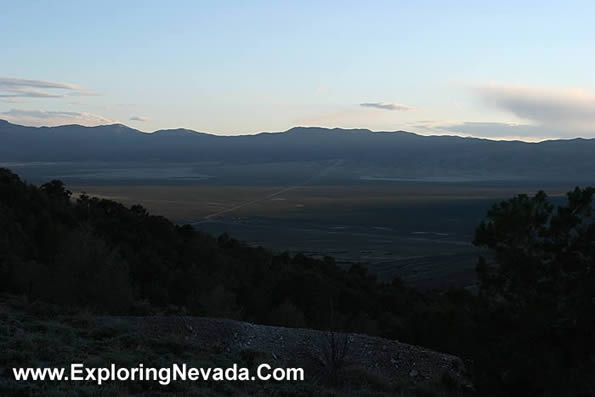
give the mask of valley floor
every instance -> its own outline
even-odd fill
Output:
[[[493,203],[520,192],[533,193],[538,186],[521,186],[512,184],[399,183],[381,184],[284,186],[198,185],[191,186],[149,185],[130,186],[118,185],[69,185],[72,191],[115,200],[129,206],[140,203],[152,213],[161,214],[178,223],[190,223],[198,229],[217,235],[225,232],[252,245],[259,245],[277,252],[304,253],[315,257],[332,256],[341,264],[361,263],[381,279],[388,280],[399,277],[408,284],[424,289],[432,288],[465,287],[475,283],[475,266],[481,251],[472,245],[473,233]],[[547,189],[550,195],[559,196],[564,191],[555,185]]]

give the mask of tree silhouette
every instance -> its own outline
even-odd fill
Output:
[[[492,256],[481,258],[477,266],[481,297],[486,304],[490,319],[484,321],[483,335],[491,335],[492,358],[498,358],[503,381],[513,390],[534,395],[543,394],[574,395],[573,388],[577,395],[595,391],[591,374],[595,367],[595,341],[592,330],[595,325],[595,227],[593,216],[592,201],[595,189],[591,188],[581,189],[577,188],[567,194],[567,205],[553,206],[543,191],[532,197],[521,195],[493,206],[488,215],[488,219],[480,224],[476,232],[474,244],[491,249]]]

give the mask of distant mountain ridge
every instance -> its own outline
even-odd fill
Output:
[[[520,141],[500,141],[452,136],[424,136],[404,131],[378,132],[362,129],[330,129],[314,127],[296,127],[284,132],[266,132],[253,135],[221,136],[184,129],[160,130],[149,134],[120,124],[86,127],[78,125],[69,125],[54,127],[26,127],[0,120],[0,162],[79,162],[83,161],[122,162],[175,162],[179,163],[220,162],[235,164],[256,164],[286,162],[304,162],[338,160],[361,176],[372,169],[371,176],[381,178],[394,176],[412,178],[446,175],[508,178],[558,180],[595,180],[595,139],[552,140],[539,143],[528,143]]]

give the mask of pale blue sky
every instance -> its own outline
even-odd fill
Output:
[[[31,125],[123,123],[145,131],[181,127],[220,134],[234,134],[284,130],[296,125],[310,125],[387,130],[403,129],[421,133],[443,133],[495,137],[520,137],[531,140],[550,137],[595,136],[595,1],[441,1],[301,1],[289,2],[257,1],[137,1],[0,1],[0,118]]]

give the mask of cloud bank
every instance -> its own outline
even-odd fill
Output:
[[[589,93],[582,89],[566,89],[542,88],[525,86],[497,85],[491,85],[477,86],[472,89],[488,104],[504,111],[509,112],[518,117],[550,130],[572,131],[579,132],[595,132],[595,95]]]
[[[0,114],[0,119],[4,119],[12,123],[31,126],[56,126],[70,124],[78,124],[86,126],[92,126],[115,123],[115,121],[101,116],[85,112],[81,113],[77,112],[59,111],[25,110],[13,109]]]
[[[388,102],[377,102],[375,103],[361,103],[360,106],[393,111],[411,111],[415,110],[415,108],[407,105]]]
[[[83,87],[67,83],[38,80],[0,77],[0,98],[63,98],[69,96],[78,96],[97,95]]]
[[[130,118],[131,121],[135,121],[144,122],[150,121],[150,118],[146,116],[134,116]]]
[[[451,125],[445,125],[437,127],[442,131],[448,131],[458,135],[480,137],[494,139],[518,139],[526,141],[539,141],[558,138],[575,138],[578,132],[537,125],[533,125],[495,122],[464,122]]]

